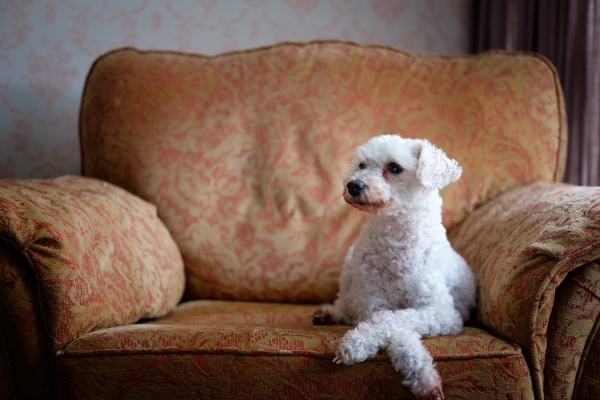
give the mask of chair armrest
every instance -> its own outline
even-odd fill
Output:
[[[579,268],[568,275],[566,280],[558,287],[554,304],[547,330],[547,347],[545,359],[544,380],[544,392],[547,398],[556,399],[577,398],[593,398],[592,393],[600,393],[600,345],[600,335],[598,331],[600,326],[600,261],[595,261]]]
[[[27,298],[27,308],[35,301],[39,306],[39,316],[50,351],[56,353],[77,337],[93,330],[135,322],[140,319],[159,317],[170,311],[180,300],[185,284],[182,256],[167,229],[157,216],[155,206],[109,183],[89,178],[69,176],[51,180],[0,180],[0,248],[4,248],[1,266],[0,288],[3,292],[0,307],[15,305]]]
[[[566,311],[558,302],[565,304],[574,300],[569,297],[570,290],[558,290],[561,286],[572,281],[571,277],[585,276],[592,281],[598,277],[597,262],[600,258],[600,187],[581,187],[559,183],[539,182],[507,192],[488,202],[473,212],[448,235],[455,249],[464,256],[473,269],[479,284],[478,320],[499,334],[522,345],[531,362],[538,393],[544,392],[544,370],[548,346],[553,344],[554,340],[548,341],[548,329],[556,329],[550,325],[562,319],[554,317],[551,323],[551,314]],[[563,351],[582,352],[584,348],[570,348]],[[594,324],[592,319],[589,323],[588,336]],[[585,318],[592,318],[593,311]],[[552,352],[564,350],[552,348]],[[593,307],[598,308],[597,301]]]

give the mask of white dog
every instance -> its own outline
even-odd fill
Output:
[[[350,168],[344,179],[344,200],[351,205],[368,213],[367,222],[347,254],[340,278],[340,290],[335,303],[322,305],[314,315],[314,324],[353,324],[357,326],[343,335],[333,362],[349,365],[360,362],[376,355],[379,350],[386,349],[395,370],[403,374],[405,384],[417,398],[443,399],[441,379],[434,366],[432,358],[421,342],[421,338],[442,335],[455,335],[461,332],[463,324],[476,304],[476,283],[470,268],[464,260],[450,245],[441,219],[442,204],[439,189],[458,179],[462,171],[457,162],[448,158],[442,151],[425,140],[402,138],[396,135],[384,135],[373,138],[357,148]]]

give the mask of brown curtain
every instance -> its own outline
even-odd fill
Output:
[[[501,49],[538,52],[544,55],[552,61],[558,70],[564,93],[567,112],[569,139],[567,165],[564,181],[576,184],[600,186],[600,0],[475,0],[475,20],[474,51],[479,52],[491,49]]]

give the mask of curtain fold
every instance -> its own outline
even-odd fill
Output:
[[[474,52],[479,52],[491,49],[500,49],[537,52],[547,57],[557,67],[565,98],[569,133],[567,162],[564,181],[576,184],[600,186],[600,0],[475,0]]]

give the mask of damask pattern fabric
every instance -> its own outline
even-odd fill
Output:
[[[0,180],[0,240],[21,254],[27,265],[19,264],[20,268],[30,268],[37,287],[36,297],[42,312],[41,317],[50,335],[51,352],[60,351],[74,339],[90,331],[135,322],[142,318],[153,318],[163,316],[179,302],[184,288],[184,273],[182,259],[177,247],[166,228],[158,218],[154,206],[111,184],[93,179],[73,176],[44,181],[29,180]],[[22,285],[23,272],[3,267],[2,286]]]
[[[583,366],[582,371],[577,377],[575,392],[574,391],[575,398],[590,399],[600,393],[600,335],[597,334],[600,332],[600,319],[597,318],[592,335],[594,339],[589,341],[586,347],[585,358],[585,363]]]
[[[0,83],[0,177],[42,178],[77,173],[80,163],[77,135],[77,116],[79,101],[87,70],[97,56],[117,47],[161,48],[209,54],[257,47],[288,40],[312,40],[325,37],[394,46],[418,53],[464,54],[470,52],[472,0],[433,1],[389,0],[238,0],[230,1],[208,0],[131,0],[123,1],[73,0],[0,1]]]
[[[113,398],[165,397],[172,398],[284,398],[288,399],[333,398],[361,399],[366,398],[413,398],[401,385],[402,377],[394,371],[386,355],[382,354],[371,360],[352,366],[340,366],[331,362],[338,342],[348,326],[315,326],[310,322],[314,305],[211,301],[192,301],[185,303],[161,320],[100,330],[83,336],[68,346],[58,359],[59,368],[66,381],[64,397],[69,398],[88,398],[99,392]],[[431,338],[424,341],[444,379],[444,390],[447,398],[492,399],[532,399],[531,377],[520,347],[490,335],[481,329],[469,326],[462,335]]]
[[[532,55],[493,53],[470,57],[415,56],[387,48],[321,42],[309,44],[289,44],[213,57],[163,52],[117,51],[101,58],[90,72],[82,104],[81,135],[85,174],[108,181],[73,176],[49,181],[0,181],[0,297],[3,337],[0,361],[8,359],[16,384],[0,379],[0,390],[38,397],[54,386],[62,398],[245,398],[268,397],[305,398],[406,398],[401,381],[385,354],[351,367],[331,363],[338,341],[349,326],[312,326],[313,302],[332,300],[345,251],[365,218],[342,201],[340,180],[355,145],[375,134],[393,132],[430,139],[463,165],[463,177],[444,191],[444,221],[454,245],[472,265],[480,285],[478,319],[459,335],[424,339],[442,377],[446,398],[517,399],[548,398],[590,394],[597,388],[598,351],[600,188],[583,188],[549,182],[561,179],[565,146],[564,113],[555,72],[544,59]],[[28,362],[14,362],[22,346]],[[32,389],[30,370],[43,389]],[[186,285],[188,301],[176,306]]]
[[[478,320],[497,333],[529,348],[538,390],[542,392],[550,316],[552,312],[559,313],[556,309],[556,290],[571,272],[583,267],[591,269],[579,271],[580,276],[586,276],[587,287],[591,288],[600,281],[597,263],[586,265],[600,258],[600,187],[581,187],[564,184],[540,182],[509,191],[476,210],[459,226],[449,234],[453,245],[473,267],[479,286]],[[578,363],[583,345],[572,335],[569,346],[560,348],[571,361]],[[587,289],[591,291],[580,308],[589,305],[588,313],[598,311],[597,289]],[[565,330],[569,327],[563,323],[559,325]],[[591,333],[592,326],[587,326],[587,332]],[[584,331],[574,332],[583,335]]]
[[[578,387],[581,382],[600,382],[599,375],[586,375],[585,364],[598,365],[593,358],[593,345],[588,338],[597,336],[597,326],[600,322],[600,264],[596,261],[578,269],[569,275],[564,283],[559,286],[557,290],[552,312],[548,323],[547,340],[547,347],[544,366],[544,392],[551,398],[561,399],[566,398],[592,398],[581,393],[574,393],[574,389]]]
[[[443,191],[445,227],[452,228],[477,206],[508,189],[539,180],[560,180],[564,161],[565,139],[564,110],[555,71],[546,60],[533,55],[494,53],[468,57],[416,56],[388,48],[359,46],[347,43],[318,42],[309,44],[288,44],[212,57],[166,52],[141,52],[131,49],[112,52],[95,63],[87,82],[82,105],[81,130],[84,174],[113,182],[155,204],[182,251],[187,270],[187,298],[320,302],[334,299],[343,255],[360,228],[364,216],[343,203],[341,179],[356,145],[379,133],[399,133],[408,137],[423,137],[432,141],[463,166],[463,178]]]
[[[36,284],[33,271],[29,268],[19,268],[15,266],[27,266],[27,260],[9,244],[5,242],[0,242],[0,321],[2,344],[4,348],[0,362],[0,392],[7,398],[14,398],[41,399],[47,397],[48,388],[52,386],[51,367],[47,342],[48,338],[44,331],[44,324],[39,307],[39,303],[36,291]]]

